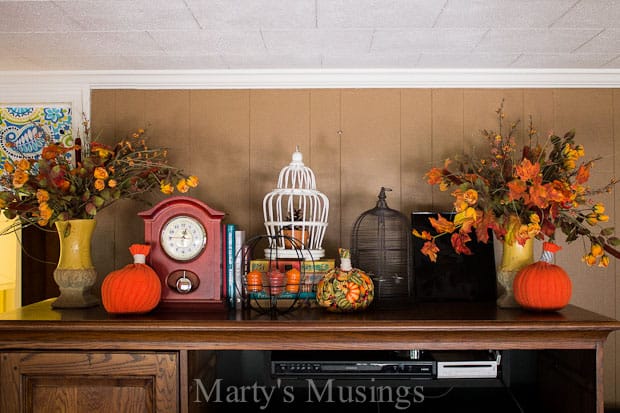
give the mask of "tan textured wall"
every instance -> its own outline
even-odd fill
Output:
[[[146,127],[154,144],[169,146],[173,161],[201,179],[201,186],[191,194],[213,207],[228,212],[227,222],[237,223],[251,235],[262,233],[262,197],[275,187],[278,171],[288,163],[295,145],[300,145],[306,163],[316,174],[318,188],[330,198],[330,220],[324,245],[332,257],[338,246],[348,246],[352,223],[360,213],[374,206],[380,185],[394,188],[388,199],[389,205],[407,214],[412,210],[442,209],[450,207],[450,197],[431,188],[422,181],[423,172],[456,152],[486,145],[478,133],[481,128],[496,128],[494,111],[503,97],[508,119],[522,119],[520,129],[522,137],[530,114],[542,136],[552,128],[559,134],[571,128],[577,129],[577,140],[585,145],[588,156],[603,156],[594,167],[592,183],[602,184],[617,173],[620,163],[620,116],[620,90],[607,89],[344,89],[340,90],[164,90],[99,90],[92,93],[92,127],[104,140],[124,135],[140,127]],[[145,206],[128,201],[103,211],[98,217],[95,263],[101,276],[129,262],[128,246],[143,239],[142,221],[135,214]],[[558,263],[568,270],[574,283],[573,303],[606,315],[620,317],[616,304],[620,289],[616,282],[616,262],[606,269],[588,269],[579,261],[585,246],[576,241],[559,255]],[[616,339],[613,335],[606,346],[606,400],[614,404],[620,392],[620,366],[616,366]],[[603,198],[613,218],[620,217],[620,193]]]

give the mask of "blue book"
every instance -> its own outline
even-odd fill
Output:
[[[226,224],[226,266],[227,298],[229,308],[234,309],[236,300],[235,283],[235,232],[236,228],[235,224]]]

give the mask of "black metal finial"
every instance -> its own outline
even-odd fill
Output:
[[[392,189],[391,188],[381,187],[380,193],[379,193],[378,197],[377,208],[388,208],[386,200],[386,196],[385,192],[388,191],[392,191]]]

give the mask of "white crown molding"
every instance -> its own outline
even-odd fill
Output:
[[[472,69],[468,70],[452,69],[315,69],[309,70],[298,69],[294,70],[187,70],[163,71],[159,70],[127,71],[1,71],[0,92],[6,87],[29,90],[56,89],[64,87],[74,87],[81,90],[126,88],[135,89],[254,89],[271,88],[275,89],[290,88],[611,88],[620,87],[620,69]]]
[[[70,103],[73,109],[75,127],[79,126],[81,112],[90,117],[90,93],[92,89],[289,89],[312,88],[620,88],[620,69],[473,69],[469,70],[445,69],[307,69],[289,70],[185,70],[165,71],[161,70],[127,71],[0,71],[0,105],[38,103]]]

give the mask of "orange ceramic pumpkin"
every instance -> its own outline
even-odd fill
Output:
[[[134,263],[128,265],[121,269],[114,271],[107,275],[103,282],[101,289],[103,305],[107,312],[112,313],[145,313],[150,311],[157,306],[161,298],[161,283],[159,277],[152,268],[145,264],[145,258],[148,254],[150,250],[150,245],[144,245],[134,244],[129,249],[134,258]]]
[[[569,303],[572,292],[572,284],[570,279],[566,272],[560,267],[551,263],[554,253],[562,248],[552,243],[545,242],[543,245],[543,254],[540,261],[531,264],[521,269],[515,278],[513,286],[515,299],[523,308],[531,310],[542,311],[551,311],[558,310],[564,307]]]

